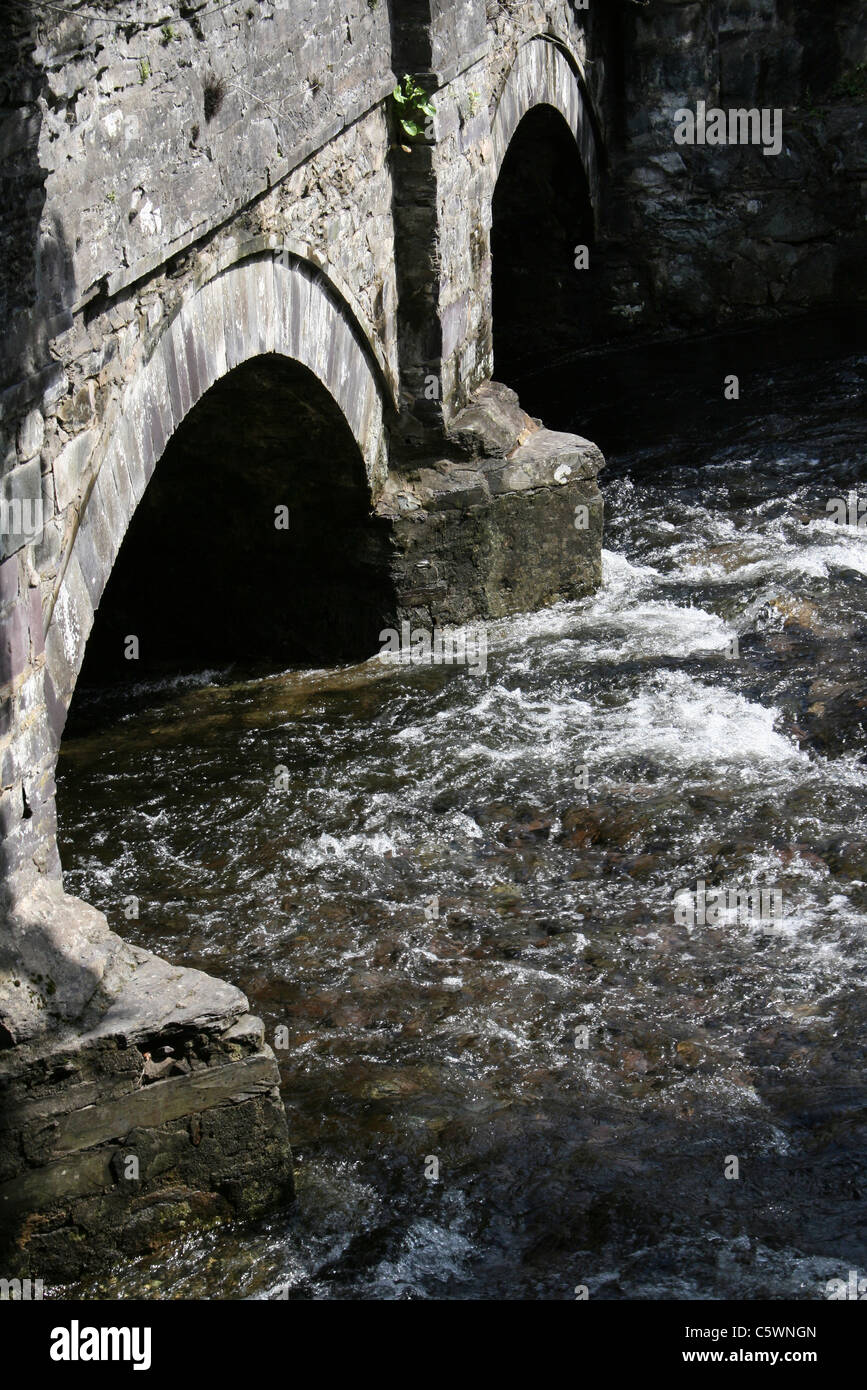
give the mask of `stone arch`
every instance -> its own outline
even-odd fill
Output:
[[[582,245],[592,254],[580,264],[582,272],[588,271],[593,262],[599,201],[599,163],[597,124],[585,91],[580,64],[558,40],[536,37],[520,48],[502,90],[492,122],[492,176],[490,203],[491,301],[490,332],[494,374],[498,380],[518,389],[530,402],[531,413],[544,413],[544,406],[532,396],[531,368],[554,361],[592,339],[595,321],[594,283],[589,273],[580,273],[576,255]]]
[[[313,374],[333,398],[359,447],[372,497],[380,490],[388,473],[384,417],[390,401],[380,362],[353,317],[320,270],[287,251],[272,252],[220,269],[181,305],[158,339],[148,359],[128,387],[114,421],[107,424],[91,458],[88,492],[55,598],[45,638],[46,697],[57,744],[72,696],[95,613],[132,517],[168,441],[201,397],[227,374],[253,358],[271,354],[298,362]]]
[[[493,183],[497,178],[510,143],[521,121],[536,106],[547,105],[559,112],[572,132],[587,178],[594,210],[598,207],[600,154],[597,136],[597,123],[588,100],[579,61],[560,43],[539,35],[522,45],[510,70],[497,104],[492,125]]]

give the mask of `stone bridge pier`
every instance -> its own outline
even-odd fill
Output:
[[[600,581],[602,456],[590,441],[550,431],[526,414],[508,381],[570,325],[590,332],[593,312],[575,247],[594,243],[609,109],[604,9],[551,0],[486,5],[483,0],[255,0],[125,0],[10,4],[3,17],[6,226],[3,232],[2,473],[0,555],[0,1271],[63,1281],[212,1219],[254,1215],[292,1197],[291,1155],[275,1057],[236,987],[161,960],[113,933],[104,914],[65,893],[57,841],[53,770],[81,670],[100,680],[176,670],[182,661],[364,659],[377,653],[381,628],[472,624],[592,592]],[[436,115],[391,95],[409,73]]]

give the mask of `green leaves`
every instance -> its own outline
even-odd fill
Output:
[[[397,113],[398,123],[405,136],[415,138],[424,134],[428,123],[436,115],[436,108],[424,90],[411,75],[406,74],[392,93]]]

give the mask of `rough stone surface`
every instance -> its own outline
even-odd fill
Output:
[[[276,1063],[239,990],[196,971],[174,967],[111,934],[103,915],[48,883],[39,885],[11,917],[0,952],[0,1009],[6,1046],[0,1050],[0,1255],[6,1268],[63,1281],[128,1254],[148,1250],[188,1224],[238,1214],[251,1215],[293,1196],[291,1160]],[[136,1158],[135,1177],[126,1160]]]
[[[277,1087],[279,1076],[272,1052],[262,1044],[259,1020],[219,1016],[216,999],[206,1022],[177,1024],[133,1041],[123,1033],[55,1041],[51,1047],[15,1049],[0,1055],[0,1257],[6,1270],[62,1282],[134,1254],[155,1250],[188,1228],[233,1216],[254,1216],[293,1197],[293,1183],[285,1116]]]
[[[430,629],[494,618],[592,594],[601,581],[602,499],[595,478],[605,463],[597,446],[581,437],[547,430],[521,410],[516,394],[499,383],[486,383],[453,421],[454,439],[461,444],[465,457],[435,461],[403,479],[394,473],[376,511],[392,523],[395,552],[394,570],[399,620]]]
[[[601,272],[597,329],[608,336],[678,332],[773,319],[828,305],[845,305],[867,298],[867,179],[867,131],[864,66],[867,56],[867,19],[862,5],[817,6],[810,0],[713,0],[708,5],[659,0],[651,7],[624,6],[623,44],[628,55],[620,126],[623,133],[613,149],[606,212],[600,240]],[[722,109],[780,110],[784,148],[769,157],[756,145],[674,145],[674,115],[679,108],[695,110],[698,99]]]

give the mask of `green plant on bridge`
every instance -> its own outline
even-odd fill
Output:
[[[428,123],[436,115],[436,108],[425,91],[408,73],[393,91],[392,95],[395,105],[399,127],[407,138],[413,139],[424,133]]]

